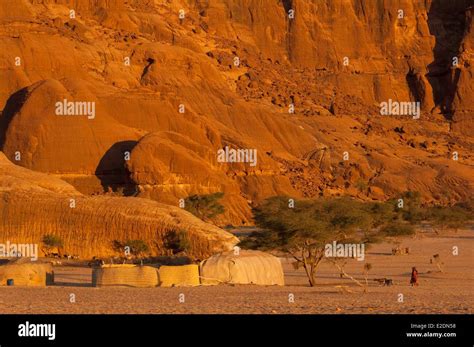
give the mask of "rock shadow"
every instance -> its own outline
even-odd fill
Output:
[[[9,97],[0,117],[0,150],[3,150],[6,138],[6,133],[11,122],[14,116],[21,108],[25,102],[27,98],[28,94],[28,86],[19,90],[13,94]]]
[[[104,192],[109,192],[120,193],[125,196],[132,196],[136,195],[136,186],[130,177],[130,173],[126,166],[126,152],[130,153],[136,145],[138,141],[131,140],[125,141],[117,142],[108,149],[101,159],[95,171],[95,175],[101,182]]]
[[[460,75],[460,70],[453,66],[453,58],[458,56],[466,25],[466,11],[469,6],[470,0],[453,0],[449,1],[439,0],[433,0],[432,4],[428,12],[428,23],[430,34],[435,37],[435,44],[433,52],[434,60],[428,66],[428,72],[426,76],[433,90],[433,97],[435,105],[439,106],[446,119],[450,120],[452,117],[452,104],[457,87]]]

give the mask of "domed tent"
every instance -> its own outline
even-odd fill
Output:
[[[209,285],[222,283],[237,284],[274,285],[284,285],[284,275],[281,262],[278,258],[270,254],[258,251],[249,251],[241,250],[236,254],[234,251],[221,253],[213,256],[200,263],[201,283],[205,285]]]

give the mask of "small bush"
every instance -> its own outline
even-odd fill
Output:
[[[218,201],[223,198],[224,194],[225,193],[219,192],[207,195],[194,195],[190,196],[185,199],[185,210],[193,214],[199,218],[203,220],[208,220],[212,219],[218,215],[222,214],[225,210],[222,204]]]
[[[48,235],[44,235],[42,241],[44,245],[48,248],[61,247],[63,247],[63,240],[58,236],[50,234],[46,234]]]
[[[385,235],[394,237],[399,236],[411,235],[415,233],[415,230],[413,226],[409,224],[396,223],[392,223],[382,228],[381,230]]]
[[[359,190],[359,192],[363,193],[363,192],[367,191],[368,187],[368,183],[361,179],[360,179],[355,183],[355,187]]]
[[[167,233],[164,241],[164,245],[167,249],[172,251],[173,255],[188,251],[190,247],[189,239],[186,232],[182,230],[177,231],[172,231]]]
[[[469,221],[473,219],[473,214],[468,210],[459,206],[447,207],[435,206],[428,209],[427,215],[427,219],[432,223],[435,228],[440,229],[444,229],[449,228],[458,229],[466,225]]]
[[[125,242],[122,242],[115,240],[113,242],[113,247],[115,251],[122,253],[124,253],[127,246],[129,248],[131,255],[140,256],[141,256],[149,251],[149,247],[144,240],[129,240]]]

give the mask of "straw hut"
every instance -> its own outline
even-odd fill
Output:
[[[28,286],[43,287],[47,285],[53,284],[53,272],[51,264],[31,263],[16,264],[14,263],[8,263],[5,265],[0,266],[0,286],[6,286],[9,281],[10,285],[19,286]]]

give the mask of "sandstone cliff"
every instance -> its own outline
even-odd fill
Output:
[[[251,223],[250,207],[267,197],[283,193],[297,198],[347,194],[363,199],[385,200],[405,190],[420,191],[425,202],[448,204],[468,198],[474,193],[472,54],[472,0],[439,1],[383,0],[294,0],[272,1],[242,0],[175,0],[171,1],[131,0],[7,0],[0,2],[0,110],[0,147],[11,161],[18,151],[22,158],[14,163],[30,169],[57,175],[86,195],[112,190],[177,206],[179,200],[189,195],[224,191],[226,212],[218,223]],[[55,116],[54,102],[64,99],[96,102],[96,118]],[[215,152],[226,146],[257,149],[259,163],[254,167],[244,163],[219,163]],[[420,102],[422,112],[418,121],[406,116],[380,116],[380,103],[391,100]],[[21,58],[21,65],[15,65],[15,57]],[[292,103],[296,112],[288,113]]]
[[[189,245],[188,254],[201,259],[218,252],[231,249],[238,241],[234,236],[212,225],[205,223],[182,209],[141,198],[95,197],[84,196],[67,183],[48,174],[38,173],[13,165],[0,151],[0,209],[2,216],[0,223],[0,233],[3,243],[9,241],[13,243],[36,243],[40,245],[44,235],[51,234],[59,236],[64,242],[64,252],[77,255],[83,258],[100,257],[119,255],[113,246],[113,241],[125,242],[129,240],[143,240],[150,248],[150,255],[168,255],[168,240],[183,232]]]

